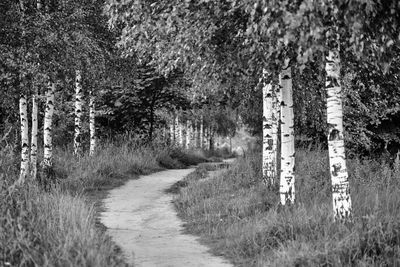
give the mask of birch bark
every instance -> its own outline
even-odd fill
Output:
[[[191,127],[191,122],[192,121],[188,120],[186,122],[186,146],[185,144],[186,149],[189,149],[191,144],[191,131],[192,125]]]
[[[81,72],[80,70],[76,70],[75,83],[75,123],[74,144],[74,155],[80,157],[82,154],[82,138],[81,134],[82,126],[82,112],[83,102],[82,79]]]
[[[32,119],[31,140],[31,146],[30,161],[31,166],[30,168],[32,180],[37,178],[37,154],[38,126],[38,104],[37,99],[38,95],[38,91],[37,89],[35,93],[32,97]]]
[[[175,139],[174,134],[175,136],[174,127],[174,118],[172,118],[170,122],[170,144],[173,145],[174,145],[175,141]]]
[[[20,117],[21,141],[21,156],[20,173],[19,182],[21,183],[25,182],[29,172],[29,160],[28,127],[27,104],[27,100],[26,95],[22,94],[21,94],[19,102]]]
[[[293,204],[295,199],[295,176],[294,172],[295,164],[295,156],[294,133],[294,124],[293,101],[292,84],[291,67],[286,63],[280,75],[280,82],[282,90],[281,95],[282,95],[281,104],[281,165],[280,188],[281,205]]]
[[[275,164],[276,160],[276,150],[275,150],[273,134],[277,134],[277,132],[273,133],[273,90],[272,83],[268,79],[268,73],[263,69],[263,75],[262,79],[263,83],[263,142],[262,163],[263,179],[264,183],[268,186],[272,186],[276,178],[276,168]]]
[[[91,156],[94,155],[96,148],[96,134],[95,115],[95,98],[93,94],[93,93],[92,89],[89,93],[89,121],[90,141],[90,148],[89,153]]]
[[[201,115],[200,124],[200,133],[199,131],[200,138],[199,142],[199,146],[202,150],[204,147],[204,120],[203,115]]]
[[[55,89],[55,85],[54,83],[50,83],[47,90],[46,95],[46,105],[45,109],[44,128],[44,149],[43,168],[45,172],[45,173],[52,168],[53,162],[53,157],[52,150],[53,152],[52,139],[52,129],[53,125],[52,125],[54,110],[55,99],[54,97]]]
[[[329,129],[328,140],[329,161],[332,186],[333,208],[335,219],[344,220],[351,218],[352,212],[352,206],[350,192],[350,187],[348,178],[348,174],[346,166],[346,160],[343,133],[343,117],[341,92],[342,88],[340,82],[340,56],[339,51],[340,47],[339,42],[339,37],[337,34],[333,36],[334,40],[328,41],[328,53],[326,57],[326,63],[325,67],[326,73],[326,81],[325,85],[327,93],[327,120]]]

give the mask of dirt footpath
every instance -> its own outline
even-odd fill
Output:
[[[218,267],[233,266],[224,259],[210,254],[207,247],[199,243],[196,236],[183,234],[183,222],[178,218],[172,202],[172,196],[163,192],[176,182],[182,179],[195,169],[185,169],[181,170],[168,170],[141,177],[137,180],[130,180],[124,186],[111,190],[109,196],[103,201],[106,211],[101,214],[101,222],[108,228],[108,232],[116,243],[122,248],[129,263],[139,266],[180,266],[184,267],[191,266],[212,266]]]

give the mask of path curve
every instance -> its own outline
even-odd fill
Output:
[[[210,254],[207,247],[199,243],[196,236],[183,234],[183,223],[178,217],[172,202],[172,195],[167,194],[163,191],[183,178],[195,169],[180,169],[178,170],[168,170],[141,177],[137,180],[131,180],[121,187],[111,190],[108,196],[104,201],[105,211],[101,215],[101,221],[108,228],[108,232],[114,240],[123,250],[128,262],[137,266],[171,266],[175,267],[200,266],[224,267],[233,266],[224,259]]]

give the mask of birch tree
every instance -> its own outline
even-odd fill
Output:
[[[186,149],[189,149],[191,144],[191,131],[192,125],[191,127],[191,122],[188,118],[186,121],[186,141],[185,145]]]
[[[74,139],[74,155],[78,156],[78,157],[82,155],[82,139],[81,135],[82,125],[82,113],[83,101],[82,80],[81,70],[76,70],[75,73],[75,118]]]
[[[44,150],[43,162],[42,164],[44,173],[48,175],[51,170],[53,165],[53,146],[52,141],[53,119],[55,100],[54,94],[55,92],[55,84],[50,82],[47,89],[46,94],[46,101],[44,121]]]
[[[20,173],[19,182],[22,183],[25,181],[28,175],[29,171],[29,151],[28,130],[27,99],[26,95],[22,93],[19,100],[20,120],[21,142],[21,156]]]
[[[350,192],[350,188],[347,170],[343,131],[343,120],[342,97],[341,93],[342,89],[340,81],[340,37],[335,28],[332,28],[327,34],[327,51],[325,67],[326,75],[326,79],[325,86],[327,94],[327,120],[329,129],[328,140],[329,161],[332,186],[333,209],[335,218],[341,220],[346,220],[350,218],[352,214],[352,206]]]
[[[201,115],[200,122],[200,133],[199,131],[200,138],[199,143],[200,141],[199,146],[202,150],[204,147],[204,117],[205,116]]]
[[[276,178],[276,144],[274,147],[274,144],[278,138],[274,138],[274,134],[277,135],[277,132],[273,132],[273,119],[277,119],[273,115],[273,109],[274,107],[273,102],[274,100],[272,83],[268,79],[268,75],[267,70],[263,69],[262,79],[263,89],[262,87],[263,93],[263,139],[262,162],[263,180],[266,185],[269,186],[273,185]]]
[[[89,121],[90,141],[90,148],[89,153],[90,155],[94,155],[96,148],[96,134],[95,115],[95,97],[92,90],[90,90],[89,95]]]
[[[30,165],[31,177],[36,180],[37,175],[37,153],[38,145],[37,147],[38,133],[38,90],[36,90],[32,97],[32,118],[31,139],[31,146],[30,157],[30,161],[31,167]]]
[[[295,176],[294,172],[295,164],[295,154],[294,131],[293,95],[292,88],[292,80],[291,67],[288,65],[290,60],[286,60],[283,68],[280,74],[281,96],[282,96],[281,103],[281,163],[280,186],[280,197],[282,205],[293,204],[295,199]]]
[[[174,124],[175,126],[174,118],[172,118],[169,123],[170,135],[170,144],[173,145],[175,144],[175,132],[174,127],[175,129]]]

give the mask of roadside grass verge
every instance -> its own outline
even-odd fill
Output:
[[[28,182],[22,187],[15,187],[11,186],[18,177],[19,161],[19,154],[14,154],[13,148],[0,149],[0,266],[126,266],[119,249],[110,239],[101,227],[96,226],[96,211],[95,202],[105,195],[106,190],[123,184],[126,180],[166,168],[183,168],[187,165],[192,165],[206,161],[205,157],[196,152],[186,151],[171,147],[134,146],[126,144],[106,144],[101,146],[96,154],[92,157],[86,156],[79,158],[74,157],[70,151],[55,149],[54,173],[57,184],[49,191],[45,191],[38,187],[35,182]],[[100,195],[92,194],[101,191]]]
[[[296,155],[296,204],[290,207],[283,207],[279,205],[278,187],[270,191],[261,183],[261,164],[259,155],[253,155],[240,159],[229,169],[213,179],[200,181],[196,178],[187,179],[187,185],[180,189],[174,201],[180,215],[186,222],[186,227],[189,232],[201,236],[203,241],[209,244],[216,255],[224,255],[239,266],[400,266],[400,162],[395,162],[394,166],[371,160],[348,160],[354,212],[353,222],[344,224],[333,221],[332,214],[331,189],[326,153],[322,151],[299,151]]]

